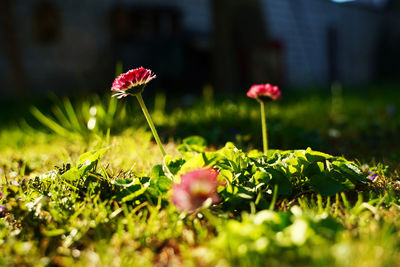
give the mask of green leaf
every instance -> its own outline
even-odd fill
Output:
[[[345,174],[348,179],[349,179],[354,183],[361,182],[365,183],[368,182],[368,181],[365,176],[359,168],[353,163],[348,163],[336,161],[332,163],[332,164],[340,169],[341,172]]]
[[[254,177],[256,184],[263,183],[269,183],[271,180],[271,174],[264,171],[258,171],[254,174],[253,178]]]
[[[31,107],[31,109],[30,110],[34,117],[44,125],[51,129],[53,131],[61,136],[71,138],[75,137],[75,135],[69,132],[68,129],[64,128],[63,126],[59,124],[55,121],[46,116],[42,113],[35,107]]]
[[[182,166],[186,161],[182,158],[181,157],[173,158],[171,156],[167,156],[164,158],[164,162],[165,164],[168,168],[170,172],[174,175],[177,173],[178,173]]]
[[[136,198],[146,192],[147,189],[150,183],[145,183],[141,188],[134,192],[122,198],[122,202],[125,202],[130,201]]]
[[[329,177],[337,181],[343,185],[346,189],[353,189],[355,188],[355,184],[350,180],[346,178],[346,175],[344,175],[338,171],[334,170],[332,170],[326,175],[329,175]]]
[[[278,185],[278,194],[281,195],[289,195],[292,191],[292,187],[291,183],[284,173],[281,172],[272,168],[268,168],[267,170],[266,168],[266,172],[270,173],[272,177],[271,182],[272,185]]]
[[[190,146],[194,146],[203,147],[203,148],[207,146],[207,142],[206,141],[203,137],[199,136],[191,136],[189,137],[184,139],[183,142],[185,144]]]
[[[179,172],[180,173],[185,173],[188,171],[204,167],[205,163],[202,154],[197,154],[197,155],[191,158],[183,164]]]
[[[319,193],[325,196],[331,196],[345,189],[345,188],[342,184],[337,181],[332,179],[325,175],[321,174],[318,174],[311,177],[310,176],[310,181],[309,181],[313,188]]]
[[[246,169],[248,166],[250,160],[249,159],[246,155],[245,153],[235,147],[233,143],[229,142],[227,143],[226,143],[225,147],[219,150],[215,154],[219,155],[220,160],[221,159],[225,159],[225,163],[227,162],[230,167],[236,172],[240,172],[242,169]]]
[[[300,170],[294,166],[290,164],[288,164],[287,169],[291,175],[293,175],[299,172]]]
[[[313,175],[317,175],[321,174],[324,170],[324,164],[321,162],[315,162],[306,167],[304,171],[304,175],[307,177],[312,177]]]
[[[255,198],[255,196],[254,192],[253,192],[248,188],[240,186],[239,188],[238,186],[238,192],[236,194],[237,197],[244,199],[251,199]]]
[[[308,161],[307,157],[306,156],[306,151],[308,150],[294,150],[291,154],[295,156],[299,161],[303,162]]]
[[[157,180],[159,177],[164,176],[165,176],[165,174],[163,170],[162,165],[158,164],[159,165],[155,165],[152,169],[150,175],[151,179]]]
[[[205,139],[203,137],[199,136],[192,136],[184,139],[182,144],[177,147],[178,151],[184,154],[188,152],[199,152],[197,153],[203,152],[206,147],[207,143]]]
[[[81,155],[78,161],[78,168],[81,174],[81,176],[85,175],[88,171],[92,170],[96,165],[98,161],[104,154],[107,150],[107,147],[102,149],[88,152]]]
[[[248,157],[253,158],[258,158],[264,155],[263,154],[263,153],[255,149],[248,152]],[[270,151],[271,150],[268,150],[268,154]]]
[[[219,176],[221,176],[225,178],[231,183],[233,180],[233,175],[231,171],[224,169],[223,169],[219,172]]]
[[[98,161],[105,153],[108,149],[107,148],[103,148],[103,149],[96,150],[87,152],[83,154],[79,157],[78,164],[78,169],[80,164],[81,165],[87,164],[86,161],[93,162]]]
[[[213,152],[204,152],[196,155],[185,162],[180,169],[178,173],[180,174],[185,173],[192,170],[211,166],[215,165],[217,161],[221,160],[222,158],[220,154]]]
[[[321,161],[326,161],[324,160],[328,159],[332,158],[332,156],[328,154],[316,151],[312,151],[311,148],[307,148],[305,152],[305,155],[308,161],[310,162]]]
[[[132,179],[124,179],[120,178],[118,179],[113,183],[116,185],[120,187],[127,188],[131,187],[138,184],[137,180],[136,178]]]
[[[70,181],[75,181],[81,178],[81,174],[79,170],[76,168],[74,167],[70,169],[63,174],[61,175],[61,179],[62,179]]]
[[[44,229],[43,234],[48,237],[58,236],[63,234],[67,231],[64,229],[54,229],[52,230],[45,230]]]
[[[151,182],[152,188],[155,188],[162,192],[165,192],[169,190],[171,186],[172,182],[172,180],[165,176],[165,174],[163,170],[162,165],[157,165],[152,168],[150,178],[151,176]]]
[[[70,98],[64,98],[63,103],[64,101],[64,106],[69,120],[71,124],[76,130],[80,130],[81,129],[81,125],[79,121],[76,113],[69,99]]]
[[[156,185],[158,189],[162,192],[167,192],[171,187],[172,183],[171,179],[168,178],[164,176],[157,178],[157,180]]]

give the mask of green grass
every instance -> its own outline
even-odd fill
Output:
[[[398,266],[400,261],[399,144],[400,119],[398,111],[393,112],[392,106],[400,106],[396,93],[376,95],[374,90],[365,93],[346,95],[341,99],[342,103],[332,108],[330,96],[307,94],[270,105],[267,115],[271,148],[285,149],[304,149],[308,147],[352,160],[365,172],[370,169],[379,174],[374,183],[356,184],[338,193],[319,195],[314,186],[307,183],[303,166],[289,174],[297,179],[291,192],[273,197],[276,188],[273,183],[260,184],[264,176],[257,178],[255,182],[247,177],[256,177],[252,164],[261,157],[251,149],[262,148],[258,105],[249,99],[200,101],[189,107],[168,108],[163,103],[163,96],[159,95],[152,111],[154,121],[164,140],[167,153],[173,157],[168,166],[180,166],[175,170],[192,168],[205,163],[194,159],[203,150],[208,151],[205,155],[214,157],[213,165],[223,170],[225,175],[240,178],[231,181],[233,191],[220,191],[223,201],[218,205],[195,214],[182,214],[172,205],[170,187],[164,178],[165,173],[157,167],[163,160],[134,100],[130,99],[125,107],[112,108],[108,99],[95,98],[74,101],[37,109],[64,129],[41,126],[32,119],[26,119],[17,126],[0,131],[0,174],[3,197],[0,202],[8,210],[0,215],[0,266],[267,266]],[[201,135],[208,141],[208,146],[188,146],[182,140],[189,135]],[[87,128],[90,106],[97,106],[97,123],[94,131]],[[244,152],[230,154],[224,147],[226,141],[231,141]],[[96,151],[102,148],[108,148],[100,160],[95,154],[80,156],[88,151]],[[91,155],[89,167],[79,167],[79,158],[85,162]],[[225,162],[241,162],[237,168],[226,166]],[[80,174],[75,175],[65,174],[75,167]],[[216,158],[223,148],[225,158]],[[332,129],[339,131],[340,137],[332,133]],[[182,167],[177,159],[184,159],[185,163]],[[239,197],[234,188],[242,192]],[[243,162],[253,162],[247,167]]]

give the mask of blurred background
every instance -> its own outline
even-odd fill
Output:
[[[245,91],[251,84],[266,81],[282,85],[301,88],[313,86],[327,87],[335,80],[344,84],[363,85],[381,81],[397,81],[400,77],[400,3],[395,0],[278,0],[81,0],[77,1],[49,0],[2,0],[0,4],[0,92],[2,96],[19,94],[28,95],[49,92],[101,92],[110,87],[114,77],[116,62],[123,62],[124,70],[142,65],[153,70],[160,77],[154,83],[165,91],[195,92],[210,84],[218,91],[225,92]]]
[[[261,148],[259,108],[256,102],[246,97],[245,93],[252,84],[269,82],[280,86],[283,96],[281,100],[268,106],[267,113],[271,143],[274,148],[289,149],[311,147],[328,153],[370,157],[389,157],[400,161],[400,114],[398,110],[400,101],[400,1],[394,0],[117,0],[0,0],[0,130],[1,144],[21,146],[34,140],[27,141],[27,135],[36,136],[31,127],[75,140],[79,137],[89,141],[93,135],[103,137],[110,131],[113,136],[146,124],[135,100],[131,98],[110,101],[110,88],[116,74],[141,66],[152,69],[158,76],[145,91],[145,97],[163,140],[178,141],[190,135],[203,135],[211,145],[218,146],[232,140],[242,148]],[[6,129],[16,125],[18,134],[7,133]]]

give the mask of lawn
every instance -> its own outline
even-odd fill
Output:
[[[160,93],[145,99],[168,156],[163,158],[134,97],[117,100],[108,96],[88,96],[70,100],[65,98],[33,104],[29,109],[8,106],[7,110],[18,115],[2,116],[3,126],[0,132],[0,266],[293,266],[400,266],[400,176],[400,152],[400,96],[394,85],[357,89],[344,88],[344,93],[314,92],[305,90],[284,92],[282,99],[266,106],[270,149],[263,155],[259,105],[253,100],[243,96],[229,97],[221,95],[213,96],[208,87],[199,98],[177,97]],[[218,176],[215,201],[205,201],[200,208],[184,211],[173,199],[177,186],[185,175],[205,166],[212,167]]]

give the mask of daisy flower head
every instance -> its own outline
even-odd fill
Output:
[[[192,212],[199,208],[203,206],[206,201],[210,201],[212,205],[218,203],[220,199],[217,193],[217,188],[220,184],[218,183],[217,178],[219,173],[214,169],[197,169],[199,170],[190,171],[185,174],[181,176],[181,184],[176,184],[173,188],[172,200],[176,207],[181,211],[185,211]]]
[[[281,97],[281,93],[278,87],[279,86],[274,86],[268,83],[264,84],[259,84],[251,86],[251,87],[247,93],[247,96],[264,102],[277,100]]]
[[[144,88],[148,82],[157,77],[150,69],[146,69],[142,67],[138,67],[140,68],[132,69],[125,73],[120,74],[114,81],[112,85],[111,90],[117,92],[113,96],[119,99],[126,96],[131,95],[136,95],[143,92]]]

